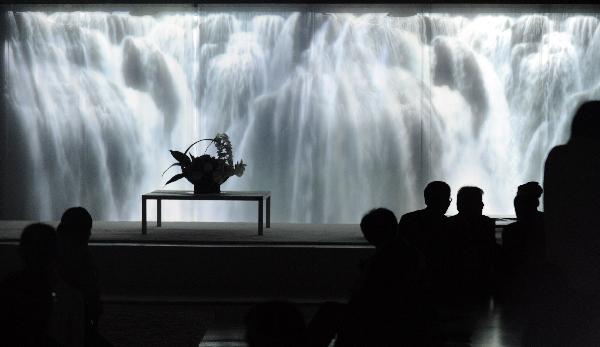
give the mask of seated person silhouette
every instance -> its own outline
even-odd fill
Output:
[[[429,272],[433,278],[437,278],[443,264],[442,254],[444,245],[443,238],[443,234],[447,219],[445,215],[451,201],[451,189],[447,183],[440,181],[432,181],[424,188],[424,197],[426,208],[405,214],[401,218],[399,224],[399,234],[420,251],[425,258]]]
[[[59,245],[58,268],[60,276],[73,288],[79,290],[84,300],[85,332],[86,346],[104,346],[109,344],[97,332],[98,321],[102,311],[99,286],[98,273],[88,246],[92,225],[92,217],[84,207],[74,207],[66,210],[63,214],[60,223],[57,228]]]
[[[83,304],[81,296],[76,290],[69,288],[56,273],[57,239],[54,228],[46,224],[36,223],[27,226],[22,232],[19,245],[19,253],[24,264],[24,270],[8,275],[0,285],[0,346],[83,346]]]
[[[423,298],[424,275],[422,258],[417,250],[397,235],[397,221],[393,212],[383,207],[371,211],[364,216],[361,222],[361,229],[366,239],[376,247],[375,253],[364,266],[363,272],[348,303],[335,346],[380,346],[425,345],[432,338],[431,311]]]
[[[450,267],[448,275],[452,277],[447,279],[448,286],[458,286],[454,288],[464,294],[475,293],[488,294],[491,287],[493,276],[493,265],[497,251],[497,246],[495,242],[495,224],[492,219],[482,214],[484,204],[482,200],[483,191],[479,187],[466,186],[459,189],[457,196],[457,206],[458,214],[448,218],[446,239],[448,247],[447,258]]]
[[[509,274],[514,274],[518,272],[526,273],[545,262],[545,249],[544,218],[543,212],[538,211],[539,199],[543,192],[542,187],[536,182],[529,182],[518,187],[517,195],[514,199],[514,205],[517,221],[506,226],[502,233],[504,260],[505,267]]]
[[[304,318],[301,313],[295,305],[289,302],[279,301],[272,301],[258,304],[252,307],[245,318],[246,332],[245,338],[248,347],[303,347],[307,345],[307,339],[306,328]]]

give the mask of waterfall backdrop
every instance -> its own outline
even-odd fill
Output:
[[[476,185],[484,189],[485,214],[513,214],[512,201],[518,185],[531,180],[542,181],[545,158],[550,149],[568,139],[573,112],[582,101],[600,97],[600,30],[597,13],[501,13],[469,14],[422,12],[409,14],[288,12],[168,12],[145,15],[126,12],[43,12],[15,11],[7,12],[2,74],[5,80],[3,173],[1,218],[56,220],[68,206],[83,205],[99,220],[140,220],[141,194],[157,189],[193,189],[185,179],[164,187],[177,168],[160,175],[174,161],[168,149],[184,150],[193,142],[225,131],[232,141],[235,161],[242,159],[248,164],[244,177],[231,177],[221,190],[272,190],[272,219],[279,222],[356,223],[369,208],[385,206],[400,214],[423,206],[422,190],[429,180],[445,180],[451,185],[453,196],[462,185]],[[248,203],[196,202],[164,202],[164,220],[255,221],[256,205]],[[191,151],[200,156],[206,149],[200,144]]]

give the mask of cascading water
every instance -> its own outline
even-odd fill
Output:
[[[13,206],[3,214],[12,218],[57,219],[68,206],[81,205],[89,208],[96,219],[121,220],[140,219],[140,194],[163,187],[170,175],[159,175],[173,161],[167,149],[184,149],[195,140],[227,132],[234,144],[234,159],[249,163],[244,177],[231,179],[222,187],[226,190],[272,190],[274,220],[289,222],[356,222],[369,207],[386,206],[400,213],[422,206],[422,189],[429,180],[445,179],[455,191],[462,185],[477,185],[485,190],[486,214],[512,214],[512,199],[518,185],[529,180],[541,181],[545,157],[551,147],[566,140],[574,108],[583,100],[600,96],[600,32],[596,15],[559,15],[555,14],[462,16],[424,13],[409,17],[390,17],[385,14],[255,13],[199,13],[138,16],[125,13],[79,12],[59,13],[9,12],[4,61],[8,89],[9,133],[19,134],[23,171],[9,174],[23,175],[22,184],[27,187],[21,206]],[[246,203],[164,203],[165,220],[255,220],[256,209]],[[192,189],[183,180],[167,188]]]

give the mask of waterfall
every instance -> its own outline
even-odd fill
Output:
[[[226,131],[234,145],[234,159],[249,163],[243,178],[231,177],[222,190],[272,190],[274,222],[355,223],[370,207],[385,206],[400,214],[423,206],[422,189],[429,180],[447,180],[455,194],[461,185],[476,185],[484,189],[485,214],[513,214],[512,201],[518,185],[530,180],[542,181],[544,158],[552,147],[567,140],[573,112],[582,100],[600,97],[600,28],[596,14],[459,15],[422,13],[409,17],[392,17],[385,14],[303,13],[168,13],[142,16],[114,12],[9,12],[5,59],[9,129],[21,158],[22,171],[11,171],[27,189],[12,187],[25,192],[22,203],[4,213],[13,219],[58,219],[67,206],[84,205],[98,220],[140,220],[140,195],[156,189],[192,189],[184,179],[165,187],[164,183],[179,169],[172,169],[162,178],[161,173],[173,162],[168,149],[183,150],[194,141]],[[256,207],[250,203],[194,202],[168,202],[163,203],[164,220],[255,221]],[[195,155],[205,150],[198,146]]]

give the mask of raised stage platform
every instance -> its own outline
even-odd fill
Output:
[[[94,222],[90,244],[91,250],[99,268],[103,283],[103,293],[113,298],[132,298],[136,300],[153,300],[157,298],[164,300],[209,302],[251,302],[271,298],[292,298],[303,301],[337,300],[346,296],[358,274],[358,264],[374,250],[363,238],[358,225],[274,224],[261,236],[256,235],[256,223],[212,223],[166,222],[159,228],[150,222],[147,235],[141,234],[141,222]],[[20,266],[16,247],[22,230],[31,221],[1,221],[0,226],[0,277]],[[57,221],[48,223],[56,226]]]
[[[156,227],[154,222],[150,221],[147,235],[141,235],[141,222],[121,221],[117,222],[109,221],[98,221],[93,224],[91,242],[96,243],[189,244],[206,244],[251,245],[264,244],[287,245],[325,245],[364,246],[368,245],[361,233],[359,226],[355,224],[312,224],[272,223],[271,228],[265,229],[263,237],[256,234],[256,223],[224,223],[192,222],[163,222],[161,227]],[[20,234],[24,227],[34,221],[0,221],[0,242],[18,241]],[[56,227],[58,221],[46,222]]]
[[[141,221],[94,221],[90,243],[163,244],[196,245],[276,245],[351,246],[369,247],[362,234],[358,224],[312,224],[290,223],[272,223],[271,228],[265,229],[263,236],[257,236],[255,223],[190,222],[163,222],[161,227],[157,227],[155,222],[150,221],[148,225],[148,232],[145,236],[141,232]],[[35,221],[0,221],[0,243],[17,242],[24,227]],[[497,216],[496,221],[497,238],[499,242],[502,228],[515,219]],[[59,225],[57,221],[45,222],[55,227]]]

